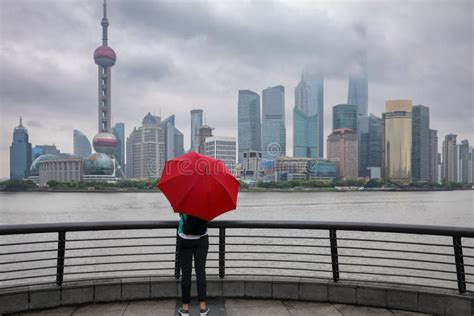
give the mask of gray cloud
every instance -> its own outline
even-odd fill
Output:
[[[415,104],[424,104],[430,107],[432,128],[438,129],[440,138],[449,132],[474,141],[473,123],[473,5],[471,1],[424,0],[399,2],[395,0],[355,2],[344,1],[298,2],[205,2],[137,0],[109,0],[109,44],[117,53],[117,65],[113,68],[112,85],[113,122],[125,121],[127,133],[137,125],[148,111],[165,116],[175,113],[178,126],[185,134],[185,142],[189,142],[189,110],[201,106],[206,112],[206,119],[219,135],[236,135],[237,90],[247,88],[259,92],[269,86],[280,84],[285,85],[288,148],[292,143],[292,122],[293,92],[303,68],[325,74],[325,132],[330,133],[332,105],[347,101],[347,75],[357,68],[356,54],[365,48],[369,73],[369,111],[380,116],[386,99],[411,98]],[[1,108],[0,177],[8,175],[8,150],[12,130],[22,113],[33,143],[55,143],[64,151],[72,151],[72,130],[77,127],[91,137],[96,133],[97,69],[92,58],[93,51],[100,43],[101,2],[97,1],[4,0],[0,2],[0,102]]]

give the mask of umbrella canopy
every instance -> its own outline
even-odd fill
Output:
[[[167,198],[175,212],[188,214],[209,221],[225,212],[236,208],[239,183],[227,168],[222,161],[193,152],[192,152],[166,162],[159,182],[157,185]]]

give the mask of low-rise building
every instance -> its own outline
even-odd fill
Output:
[[[334,162],[327,160],[315,158],[297,157],[282,157],[276,159],[274,165],[275,179],[281,181],[285,181],[298,180],[302,181],[307,180],[333,180],[336,176],[336,165]]]
[[[43,160],[39,161],[39,186],[45,186],[50,181],[54,180],[60,182],[77,182],[82,181],[83,169],[83,163],[82,158],[72,158],[68,159],[63,159]]]
[[[235,137],[217,136],[213,136],[205,139],[205,155],[209,156],[222,161],[226,166],[232,173],[234,175],[236,175],[236,141]]]

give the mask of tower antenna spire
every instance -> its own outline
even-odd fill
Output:
[[[103,5],[103,18],[101,22],[102,27],[103,31],[102,41],[103,46],[107,46],[108,37],[107,30],[109,23],[107,17],[107,7],[106,0],[104,0]]]
[[[22,115],[20,115],[19,124],[20,126],[24,126],[22,124]]]

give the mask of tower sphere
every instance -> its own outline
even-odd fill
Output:
[[[105,133],[99,133],[93,137],[93,146],[95,150],[97,153],[112,154],[114,153],[118,145],[118,142],[115,136],[111,133],[107,133],[103,132]]]
[[[104,46],[99,46],[94,52],[94,59],[96,64],[100,66],[107,67],[109,67],[115,65],[116,59],[116,55],[113,49],[107,46],[102,45]]]

